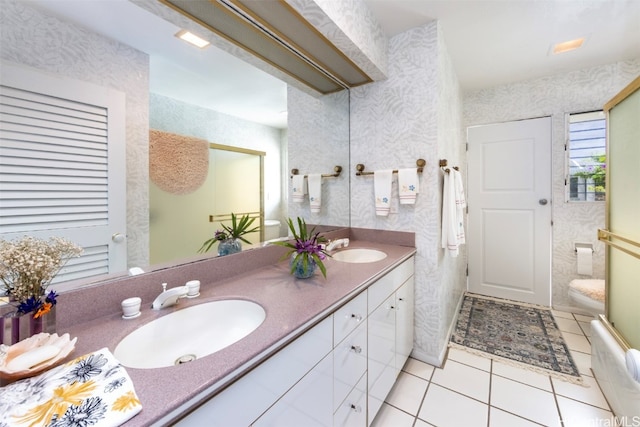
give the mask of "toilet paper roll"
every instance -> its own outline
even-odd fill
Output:
[[[577,253],[577,273],[583,275],[587,275],[592,276],[592,262],[593,250],[590,248],[579,247],[576,249]]]

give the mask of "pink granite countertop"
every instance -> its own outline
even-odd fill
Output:
[[[113,352],[116,346],[125,336],[145,323],[185,307],[221,299],[246,299],[260,304],[266,310],[266,319],[257,329],[245,338],[220,351],[189,363],[165,368],[147,369],[127,368],[143,407],[141,412],[124,425],[129,427],[168,424],[220,391],[227,385],[237,379],[354,297],[380,277],[415,253],[414,247],[384,244],[368,241],[352,240],[349,248],[362,247],[378,249],[387,253],[387,258],[377,262],[360,264],[343,263],[332,259],[326,259],[327,279],[319,272],[311,279],[296,279],[289,274],[288,264],[284,261],[211,283],[202,282],[200,298],[182,299],[177,306],[157,311],[151,310],[149,298],[143,297],[142,316],[132,320],[123,320],[119,311],[90,320],[67,325],[59,333],[67,332],[78,340],[74,355],[81,355],[106,347]],[[200,278],[189,275],[188,280]]]

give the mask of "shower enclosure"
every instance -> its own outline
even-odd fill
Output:
[[[626,368],[625,353],[631,348],[640,349],[640,241],[640,228],[637,223],[640,210],[640,103],[640,77],[638,77],[604,106],[608,122],[607,157],[607,173],[606,228],[598,231],[598,238],[606,244],[606,314],[592,322],[592,368],[617,417],[640,417],[640,383],[633,379]]]

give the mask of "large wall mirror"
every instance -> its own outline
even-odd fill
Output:
[[[3,12],[3,26],[11,27],[3,33],[1,59],[110,87],[125,79],[123,69],[130,68],[126,78],[134,82],[122,84],[126,99],[127,119],[126,142],[127,219],[128,251],[126,268],[137,266],[152,268],[150,254],[150,221],[148,198],[156,190],[145,169],[150,167],[140,154],[147,155],[144,138],[151,129],[205,140],[210,143],[262,154],[261,220],[278,220],[281,225],[276,233],[281,236],[287,235],[285,222],[288,217],[304,216],[308,223],[340,227],[349,226],[349,95],[347,89],[325,95],[320,95],[297,84],[280,80],[287,72],[265,64],[266,72],[255,67],[259,62],[235,46],[236,56],[213,45],[203,49],[192,46],[174,36],[181,28],[175,24],[186,17],[178,16],[172,23],[149,10],[162,8],[164,14],[172,11],[156,1],[100,0],[80,2],[74,0],[34,1],[7,0]],[[323,206],[320,213],[310,213],[308,203],[294,204],[289,200],[291,168],[298,168],[302,174],[333,172],[336,165],[344,167],[340,177],[323,180],[322,190]],[[172,259],[160,258],[164,266],[179,263],[190,256],[183,252]],[[165,227],[173,227],[176,234],[192,220],[186,217],[182,222],[175,220]],[[202,243],[215,231],[215,226],[208,223],[208,214],[202,220],[210,230],[202,235]],[[148,55],[148,69],[142,62],[128,47]],[[243,173],[222,174],[231,180],[243,180]],[[148,82],[148,87],[140,91],[129,86]],[[134,128],[129,124],[141,118]],[[197,245],[193,249],[193,257],[197,256]]]

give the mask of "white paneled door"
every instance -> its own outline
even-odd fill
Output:
[[[468,128],[468,205],[469,291],[479,294],[550,306],[551,258],[551,117],[540,118],[472,127]]]

